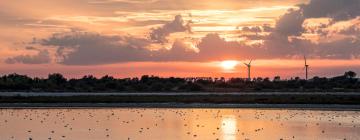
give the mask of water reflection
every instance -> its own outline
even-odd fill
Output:
[[[105,108],[103,109],[0,109],[0,140],[43,140],[133,140],[210,140],[233,140],[242,139],[255,140],[272,139],[306,139],[327,140],[335,139],[360,140],[360,111],[326,111],[302,110],[232,109],[184,109],[130,108]]]
[[[236,140],[237,121],[235,117],[236,116],[230,115],[228,115],[223,117],[221,123],[222,127],[220,128],[222,128],[223,138],[225,140]]]

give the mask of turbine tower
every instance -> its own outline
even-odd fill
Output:
[[[246,65],[248,70],[248,81],[251,81],[251,74],[250,76],[251,68],[251,64],[252,60],[250,60],[249,63],[245,63],[244,61],[244,65]]]
[[[308,80],[308,71],[309,65],[307,64],[307,60],[305,55],[304,54],[305,67],[304,66],[305,72],[305,79]]]

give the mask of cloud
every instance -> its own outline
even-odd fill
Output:
[[[275,29],[272,27],[268,24],[264,24],[262,27],[264,32],[271,32]]]
[[[169,49],[163,48],[156,50],[150,50],[155,45],[161,45],[152,42],[152,41],[145,38],[140,38],[132,36],[107,35],[103,35],[96,33],[80,31],[73,31],[71,32],[57,33],[46,39],[43,39],[38,43],[44,46],[57,48],[56,52],[58,63],[69,65],[92,65],[116,63],[123,62],[156,61],[193,61],[188,58],[195,58],[191,57],[197,53],[187,45],[190,45],[181,40],[177,40],[173,43],[173,47]]]
[[[82,31],[72,30],[74,31],[66,32],[55,33],[50,36],[50,37],[46,39],[42,39],[39,43],[42,45],[47,46],[55,46],[68,47],[72,47],[82,45],[86,46],[90,45],[99,44],[106,42],[110,42],[109,43],[116,41],[118,41],[121,39],[117,36],[106,36],[95,33],[88,32]]]
[[[52,35],[50,38],[41,40],[41,45],[53,47],[57,47],[57,55],[62,58],[59,63],[70,65],[84,65],[103,64],[119,62],[136,61],[146,61],[146,59],[151,57],[151,51],[145,48],[151,44],[147,39],[132,37],[134,36],[108,36],[95,33],[79,31],[73,31],[71,32],[59,33]]]
[[[275,30],[280,33],[287,36],[295,35],[298,36],[305,31],[302,26],[305,20],[311,18],[330,18],[333,23],[340,21],[353,19],[360,15],[360,0],[312,0],[308,3],[299,5],[299,9],[295,10],[291,9],[277,21],[276,25]]]
[[[144,38],[127,35],[104,35],[97,33],[78,30],[73,30],[69,32],[61,32],[52,34],[50,37],[42,39],[35,39],[29,44],[36,44],[53,48],[56,48],[56,59],[58,63],[69,65],[88,65],[105,64],[121,62],[138,61],[164,61],[177,60],[180,56],[183,61],[183,56],[179,55],[179,51],[183,51],[185,55],[189,50],[185,48],[187,44],[182,41],[177,40],[173,44],[174,47],[170,49],[165,49],[162,45],[169,44],[166,38],[173,33],[186,31],[191,32],[191,28],[189,23],[185,24],[181,16],[182,15],[177,15],[173,21],[167,23],[160,27],[153,29],[149,34],[150,38]],[[24,55],[8,59],[7,63],[17,63],[24,59],[28,60],[30,58],[34,59],[39,57],[43,58],[44,54],[42,52],[35,56]],[[160,47],[160,50],[152,50],[151,47]],[[49,61],[41,61],[41,63],[51,62]],[[33,49],[32,47],[28,47],[28,49]],[[26,63],[32,63],[27,61],[26,61]]]
[[[198,55],[197,51],[190,46],[193,44],[183,41],[185,40],[176,39],[178,40],[175,40],[170,49],[164,49],[154,52],[152,59],[147,59],[150,61],[200,61],[196,58]]]
[[[313,55],[317,56],[318,58],[337,59],[359,59],[360,57],[360,41],[349,38],[345,38],[343,39],[330,42],[326,42],[315,45],[316,49],[313,53]]]
[[[243,26],[242,31],[249,32],[260,32],[263,30],[259,27],[258,26],[250,27],[246,27],[248,26],[244,27]]]
[[[43,39],[40,43],[43,46],[54,47],[58,48],[56,52],[58,57],[61,57],[59,63],[67,65],[90,65],[105,64],[123,62],[146,61],[211,61],[227,59],[243,59],[251,56],[254,52],[258,52],[258,50],[247,46],[242,47],[241,43],[234,41],[227,42],[217,34],[209,34],[204,37],[197,46],[199,50],[198,52],[191,48],[190,44],[183,40],[176,40],[169,49],[164,48],[157,50],[148,49],[153,45],[160,45],[153,43],[149,40],[142,38],[138,38],[131,36],[108,36],[95,33],[75,31],[71,32],[59,33],[53,35],[47,39]],[[63,51],[65,50],[71,50],[69,51]]]
[[[21,55],[5,59],[5,63],[10,64],[18,63],[29,64],[42,64],[51,62],[51,58],[49,52],[46,50],[39,50],[37,54],[35,55]]]
[[[174,61],[188,61],[199,62],[227,60],[262,59],[271,59],[300,57],[304,54],[316,58],[325,58],[336,59],[334,58],[346,59],[359,58],[360,50],[358,46],[360,46],[360,42],[348,39],[338,40],[340,41],[315,44],[308,40],[296,38],[289,40],[287,36],[282,35],[278,35],[274,32],[267,36],[260,37],[265,40],[263,44],[257,45],[248,45],[242,42],[234,41],[227,41],[218,34],[214,33],[208,34],[202,38],[196,46],[198,51],[192,50],[190,44],[183,40],[177,40],[172,44],[172,48],[168,49],[163,48],[158,50],[153,50],[149,49],[153,45],[158,45],[144,38],[138,38],[131,36],[113,36],[101,35],[96,33],[73,31],[54,35],[41,41],[42,45],[57,48],[56,55],[62,59],[57,63],[68,65],[91,65],[106,64],[124,62],[138,62],[153,61],[157,62]],[[36,62],[28,60],[39,60],[39,58],[47,58],[48,54],[43,52],[35,56],[20,56],[8,59],[6,63],[14,63],[19,62],[36,64]],[[40,61],[45,63],[50,61]]]
[[[204,36],[201,40],[197,45],[197,46],[199,50],[198,54],[192,59],[195,61],[210,61],[233,60],[231,59],[239,60],[255,58],[263,58],[265,55],[265,49],[258,46],[253,46],[247,45],[241,42],[235,41],[227,41],[223,38],[219,36],[220,35],[215,33],[211,33]]]
[[[331,25],[325,25],[316,27],[310,31],[304,28],[304,21],[311,18],[329,18],[333,20],[332,25],[348,20],[360,20],[355,18],[357,15],[356,6],[357,2],[350,0],[348,2],[329,0],[313,0],[306,4],[300,5],[298,9],[290,9],[276,21],[275,28],[267,24],[256,26],[243,27],[239,37],[246,38],[244,41],[229,41],[216,33],[209,33],[195,41],[186,37],[180,38],[173,38],[174,42],[170,42],[168,39],[171,34],[182,32],[191,32],[190,22],[186,23],[180,15],[175,16],[174,20],[170,21],[159,27],[151,29],[149,33],[146,37],[141,37],[129,35],[108,35],[85,31],[75,30],[68,32],[64,32],[56,33],[47,38],[33,40],[33,44],[41,45],[52,49],[56,48],[56,62],[66,65],[94,65],[127,62],[152,61],[194,61],[198,62],[209,61],[218,61],[232,59],[242,60],[243,59],[272,59],[299,58],[305,54],[310,57],[324,59],[349,59],[360,58],[360,45],[359,26],[353,26],[339,30],[331,34],[342,35],[335,40],[327,38],[327,30]],[[40,52],[36,55],[22,55],[7,59],[5,63],[26,63],[33,64],[50,62],[49,52],[45,50],[36,50]],[[315,42],[304,36],[307,34],[316,34],[321,32],[324,41]],[[326,4],[323,2],[328,2],[330,9],[320,9]],[[336,15],[347,13],[346,18],[340,18]],[[250,44],[246,42],[259,41],[259,43]],[[27,50],[34,50],[34,48],[28,47]],[[192,41],[197,43],[191,45]],[[165,46],[166,45],[171,45],[171,47]]]
[[[287,37],[282,35],[277,35],[274,33],[267,37],[262,45],[255,45],[253,46],[244,44],[240,42],[232,41],[227,41],[219,36],[218,34],[209,34],[202,39],[198,46],[200,51],[191,59],[194,61],[214,61],[234,59],[240,60],[249,59],[285,59],[302,58],[302,56],[306,54],[308,56],[313,58],[326,59],[356,59],[360,58],[360,41],[349,38],[345,38],[340,40],[328,42],[319,43],[317,44],[305,39],[293,38],[290,42]]]
[[[248,39],[246,40],[263,40],[267,39],[268,36],[264,35],[254,34],[242,34],[244,35],[240,35],[239,37],[244,37]]]
[[[304,30],[302,26],[303,23],[305,19],[302,15],[301,11],[300,10],[296,10],[290,9],[287,13],[280,18],[276,23],[275,29],[274,30],[279,33],[286,36],[297,35],[295,36],[301,35],[301,34]]]
[[[349,35],[353,35],[359,38],[360,38],[360,22],[357,24],[352,25],[347,28],[343,29],[339,31],[340,34]],[[360,21],[360,18],[357,19]]]
[[[327,17],[331,18],[336,21],[342,20],[346,20],[354,18],[360,15],[360,1],[358,0],[311,0],[308,4],[304,4],[300,5],[300,7],[303,12],[304,17],[307,18],[314,18]]]
[[[329,18],[332,20],[332,24],[346,20],[359,20],[355,18],[359,15],[360,1],[356,0],[343,1],[335,0],[312,0],[307,4],[303,4],[299,6],[299,9],[291,9],[277,20],[274,28],[267,37],[263,37],[264,42],[262,46],[266,48],[266,52],[269,58],[288,58],[297,57],[305,54],[315,58],[326,59],[330,58],[333,59],[346,59],[359,58],[360,49],[358,49],[360,46],[359,42],[360,36],[356,36],[358,29],[356,25],[350,26],[350,27],[334,33],[331,31],[332,35],[341,34],[346,35],[342,37],[334,40],[328,37],[329,29],[323,30],[331,25],[321,25],[312,30],[309,34],[318,33],[318,37],[325,38],[323,42],[314,42],[307,38],[304,34],[309,33],[304,28],[304,20],[312,18]],[[350,24],[354,24],[349,22],[348,22]]]
[[[174,20],[160,27],[152,29],[152,30],[150,33],[149,38],[153,41],[157,43],[166,43],[167,41],[166,37],[167,37],[172,33],[180,32],[184,32],[186,31],[191,32],[191,29],[190,22],[186,23],[183,20],[182,16],[180,15],[176,15]]]

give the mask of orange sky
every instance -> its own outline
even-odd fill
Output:
[[[239,62],[234,68],[229,70],[222,67],[220,62],[141,62],[132,62],[128,63],[113,64],[90,66],[66,66],[58,64],[41,64],[34,66],[31,64],[5,64],[0,66],[0,72],[4,74],[9,74],[15,72],[32,76],[46,77],[50,73],[61,73],[70,78],[79,78],[84,75],[88,75],[90,74],[99,77],[106,75],[111,75],[115,77],[125,78],[130,77],[138,77],[142,75],[155,75],[165,77],[175,76],[176,77],[223,77],[227,78],[236,77],[247,77],[247,71],[246,66]],[[304,77],[305,74],[302,60],[254,60],[252,68],[252,77],[268,77],[272,78],[278,75],[283,78],[300,77]],[[308,63],[310,64],[309,76],[326,76],[341,75],[345,71],[360,68],[360,61],[336,60],[312,60]]]
[[[329,76],[339,75],[348,70],[360,72],[360,11],[360,2],[353,0],[346,1],[326,0],[201,0],[197,1],[183,0],[79,0],[56,0],[52,1],[40,0],[27,0],[23,1],[1,0],[0,5],[0,74],[17,73],[43,77],[50,73],[59,72],[69,77],[78,77],[89,74],[100,76],[108,74],[118,77],[133,77],[145,74],[164,76],[177,76],[181,77],[196,76],[227,77],[246,77],[246,67],[242,64],[253,58],[252,77],[273,77],[277,75],[287,78],[299,76],[304,77],[304,68],[303,55],[307,55],[310,68],[310,75]],[[235,62],[232,66],[227,66],[223,61],[231,60]]]

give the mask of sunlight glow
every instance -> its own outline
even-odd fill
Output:
[[[225,60],[227,61],[222,61],[220,64],[223,69],[226,70],[231,70],[235,69],[236,65],[237,67],[238,62],[234,60]]]
[[[230,116],[225,116],[222,120],[221,122],[223,135],[223,139],[226,140],[235,140],[236,138],[237,122],[236,118],[232,115],[228,115]]]

